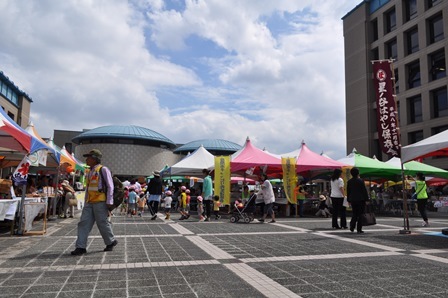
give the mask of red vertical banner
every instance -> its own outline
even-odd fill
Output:
[[[400,137],[397,106],[395,100],[394,79],[392,69],[392,61],[388,60],[372,61],[373,66],[374,86],[376,92],[377,114],[378,133],[380,146],[383,152],[391,156],[400,157]]]

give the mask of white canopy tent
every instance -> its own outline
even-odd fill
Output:
[[[173,175],[178,175],[201,176],[203,169],[208,169],[210,170],[214,168],[214,155],[208,152],[202,145],[192,153],[177,163],[170,167],[168,171]]]
[[[427,138],[423,140],[413,144],[405,146],[401,149],[401,160],[403,163],[414,159],[427,157],[434,156],[439,156],[448,155],[448,129],[442,132]]]

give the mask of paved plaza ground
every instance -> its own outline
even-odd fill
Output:
[[[102,252],[105,246],[95,226],[92,231],[86,254],[82,256],[71,256],[76,238],[78,219],[60,219],[49,222],[48,232],[42,236],[9,236],[6,231],[0,238],[0,297],[253,297],[448,297],[448,238],[441,234],[441,229],[448,227],[448,217],[430,213],[431,227],[421,228],[421,218],[410,217],[411,235],[399,235],[403,220],[399,217],[377,217],[377,225],[364,228],[365,234],[352,233],[348,230],[331,230],[331,219],[311,217],[305,218],[279,218],[277,223],[231,223],[225,218],[209,222],[198,222],[196,218],[178,222],[178,214],[173,214],[174,220],[166,221],[160,218],[152,222],[148,213],[141,217],[128,218],[119,215],[113,218],[113,229],[119,242],[113,252]]]

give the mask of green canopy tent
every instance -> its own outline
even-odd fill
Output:
[[[356,167],[359,169],[361,177],[369,177],[392,178],[397,178],[401,173],[401,168],[396,168],[396,167],[385,162],[380,161],[376,159],[367,157],[357,152],[355,148],[347,157],[337,160],[351,167]]]
[[[448,171],[416,161],[410,161],[403,164],[403,167],[405,175],[415,176],[419,172],[423,173],[426,176],[433,176],[443,178],[448,178]],[[394,157],[387,161],[386,163],[391,165],[401,170],[401,158]]]

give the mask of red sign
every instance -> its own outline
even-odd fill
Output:
[[[383,152],[391,156],[400,157],[400,150],[401,146],[400,141],[400,135],[398,121],[398,113],[395,100],[395,94],[393,78],[392,74],[391,61],[387,60],[373,62],[374,86],[376,92],[377,114],[378,133],[380,145]]]

